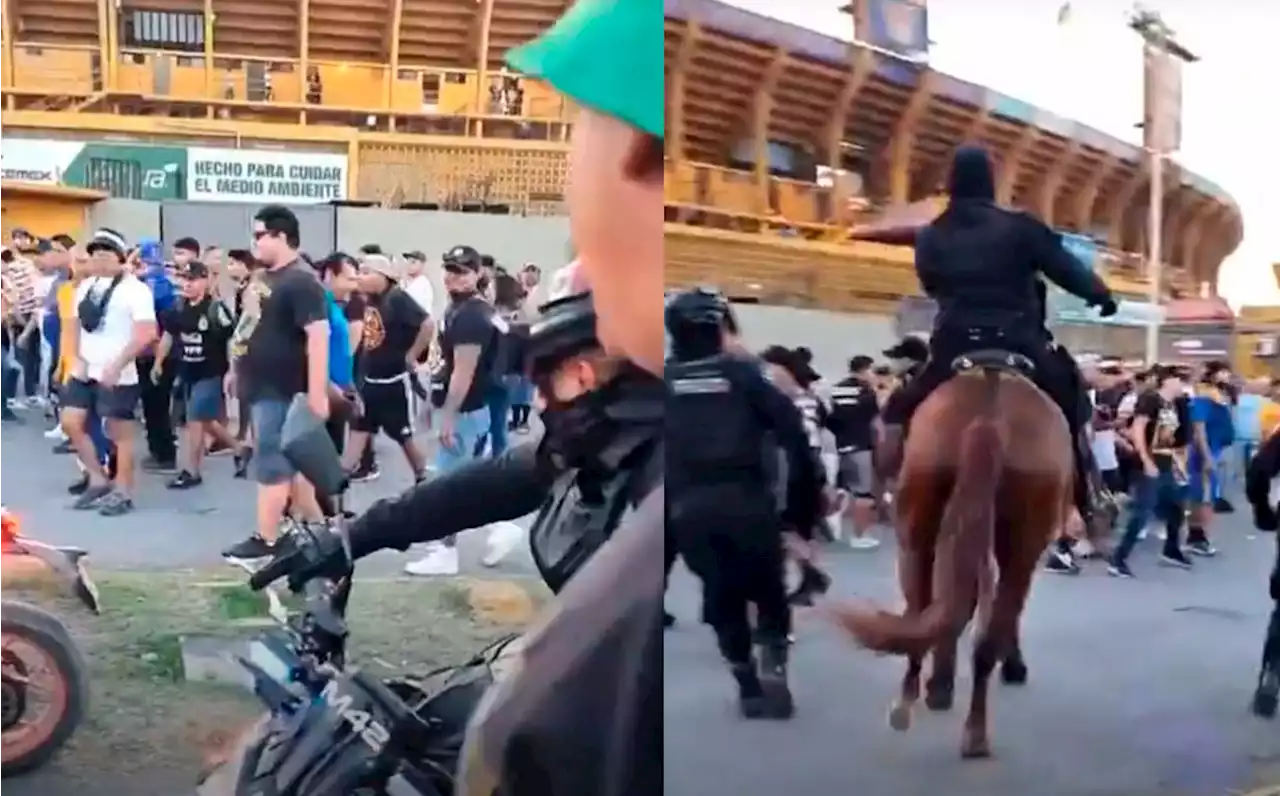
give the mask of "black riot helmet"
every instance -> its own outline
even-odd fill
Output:
[[[673,354],[678,361],[709,356],[719,352],[723,346],[722,335],[731,313],[727,299],[716,288],[698,287],[674,293],[667,301],[665,312],[665,326],[671,340]]]
[[[539,317],[530,324],[524,344],[524,361],[526,371],[534,376],[545,375],[567,359],[583,352],[599,346],[596,330],[596,315],[590,291],[561,297],[539,307]]]

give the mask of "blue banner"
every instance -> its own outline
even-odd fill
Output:
[[[861,29],[856,31],[857,38],[871,45],[912,60],[927,60],[929,42],[928,35],[927,0],[860,0],[864,10]]]

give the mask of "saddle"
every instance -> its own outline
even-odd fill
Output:
[[[961,373],[977,369],[994,369],[1008,372],[1028,378],[1033,378],[1036,371],[1035,363],[1028,357],[1020,353],[994,348],[989,348],[972,351],[957,357],[950,363],[953,373]]]

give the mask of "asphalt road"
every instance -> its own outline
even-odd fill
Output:
[[[697,623],[699,586],[683,571],[673,579],[667,604],[680,623],[665,636],[665,796],[703,796],[710,793],[761,796],[856,793],[860,796],[1159,796],[1219,796],[1269,785],[1268,796],[1280,795],[1280,723],[1264,723],[1247,713],[1269,606],[1265,589],[1275,542],[1252,532],[1241,514],[1223,517],[1215,537],[1222,554],[1188,572],[1157,567],[1158,541],[1145,542],[1131,560],[1138,577],[1128,582],[1108,578],[1102,564],[1093,564],[1079,577],[1039,575],[1023,626],[1023,644],[1031,682],[1020,689],[993,684],[991,707],[994,759],[968,762],[959,759],[960,732],[969,692],[968,639],[963,642],[954,711],[935,715],[920,707],[912,729],[903,735],[888,728],[885,713],[899,686],[905,662],[858,650],[835,629],[812,614],[798,618],[791,670],[798,714],[789,724],[745,722],[736,716],[733,683],[718,659],[710,629]],[[835,551],[826,558],[838,594],[871,596],[897,606],[893,550],[884,546],[876,552]]]
[[[66,488],[77,476],[72,456],[51,454],[52,444],[41,437],[45,426],[36,413],[23,412],[24,425],[4,424],[0,439],[0,502],[18,513],[27,532],[48,542],[81,546],[91,552],[91,567],[139,568],[156,567],[194,567],[219,562],[221,550],[252,532],[255,522],[253,483],[232,478],[233,465],[229,455],[206,460],[203,487],[185,491],[171,491],[163,486],[168,476],[140,474],[134,513],[109,519],[92,512],[70,511]],[[375,481],[352,486],[347,507],[357,511],[376,500],[398,494],[412,485],[411,473],[397,447],[382,438],[376,443],[383,475]],[[460,536],[463,575],[483,569],[478,561],[485,551],[483,530]],[[397,551],[373,555],[360,567],[361,574],[395,574],[409,557]],[[514,552],[498,571],[528,573],[534,571],[527,549]],[[429,435],[418,435],[423,445],[430,445]]]

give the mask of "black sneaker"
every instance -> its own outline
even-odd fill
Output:
[[[108,517],[122,516],[133,511],[134,505],[130,497],[120,492],[113,491],[97,502],[96,508],[101,516]]]
[[[249,466],[254,454],[254,449],[246,446],[234,455],[234,477],[238,479],[244,479],[248,477]]]
[[[375,462],[372,466],[366,467],[358,466],[351,473],[349,479],[351,483],[363,483],[375,480],[381,476],[380,468]]]
[[[203,482],[202,476],[184,470],[179,472],[176,476],[167,482],[167,488],[175,490],[182,490],[200,486]]]
[[[1056,550],[1050,552],[1045,563],[1044,568],[1046,572],[1057,574],[1074,575],[1080,574],[1081,568],[1074,558],[1072,554]]]
[[[74,447],[70,440],[63,440],[52,446],[52,453],[59,455],[74,454]]]
[[[172,474],[177,472],[176,462],[172,461],[164,461],[158,460],[153,457],[148,456],[141,464],[143,470],[150,473],[163,474]]]
[[[214,440],[208,444],[206,451],[206,455],[210,457],[230,454],[234,452],[235,448],[219,440]]]
[[[1235,510],[1233,504],[1223,498],[1218,498],[1213,501],[1213,509],[1215,513],[1222,514],[1227,514],[1234,513]]]
[[[1193,555],[1204,557],[1213,557],[1217,555],[1218,551],[1207,539],[1199,539],[1201,540],[1188,541],[1185,547],[1187,551]]]
[[[1134,578],[1134,574],[1126,562],[1113,560],[1108,566],[1108,574],[1113,577],[1129,579]]]
[[[7,406],[0,407],[0,420],[7,423],[22,424],[22,420],[12,409]]]
[[[1190,570],[1194,564],[1188,556],[1180,550],[1168,552],[1163,552],[1159,559],[1160,565]]]
[[[68,494],[75,496],[81,495],[89,488],[90,480],[87,473],[82,473],[79,479],[75,481],[67,487]]]
[[[224,558],[247,561],[267,558],[273,555],[276,548],[256,533],[224,550],[222,554]]]

